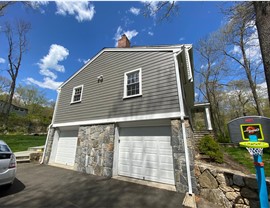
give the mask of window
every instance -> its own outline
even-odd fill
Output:
[[[73,88],[73,92],[72,96],[71,103],[74,103],[81,102],[82,99],[83,85],[78,86]]]
[[[128,72],[126,72],[124,76],[124,98],[126,98],[138,96],[142,95],[142,81],[141,68]]]
[[[10,152],[10,150],[7,145],[1,144],[0,145],[0,152]]]

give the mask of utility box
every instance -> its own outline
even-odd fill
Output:
[[[248,135],[251,133],[256,135],[258,139],[258,141],[263,141],[269,143],[270,143],[270,118],[259,116],[245,116],[233,120],[228,123],[228,128],[230,136],[231,142],[233,143],[237,143],[242,142],[245,140],[249,140]]]

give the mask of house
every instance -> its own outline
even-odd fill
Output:
[[[13,113],[20,116],[26,116],[28,113],[28,109],[26,108],[20,107],[13,104],[11,104],[10,113]],[[7,111],[8,103],[4,101],[0,100],[0,112],[3,113],[1,112],[6,113]]]
[[[47,136],[46,145],[42,161],[44,164],[55,165],[94,175],[110,177],[121,176],[157,182],[175,186],[178,192],[192,192],[196,187],[193,162],[192,129],[190,121],[190,115],[194,102],[193,65],[193,54],[191,45],[181,45],[130,47],[130,42],[124,34],[115,48],[106,48],[102,50],[71,77],[59,87],[57,100],[52,122]]]

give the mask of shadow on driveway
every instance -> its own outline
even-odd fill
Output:
[[[24,190],[25,189],[25,185],[19,180],[16,177],[13,184],[11,187],[5,186],[1,186],[0,189],[0,198],[3,197],[14,194],[18,193]]]
[[[75,171],[58,168],[50,166],[27,164],[22,166],[24,167],[19,168],[17,176],[26,187],[23,191],[0,198],[1,207],[12,207],[16,206],[25,207],[88,207],[99,208],[104,207],[113,208],[115,207],[120,208],[124,207],[133,208],[154,208],[159,208],[181,207],[184,195],[175,192],[149,187],[117,180],[80,173]]]

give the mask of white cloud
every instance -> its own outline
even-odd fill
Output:
[[[131,7],[129,11],[133,14],[136,15],[136,16],[140,14],[140,9],[139,8]]]
[[[40,74],[51,77],[51,78],[55,79],[57,78],[55,74],[49,70],[55,70],[59,72],[64,72],[65,70],[64,66],[63,65],[59,65],[58,62],[65,60],[69,54],[69,50],[60,45],[54,44],[53,43],[50,47],[49,53],[41,59],[39,63],[38,64],[40,68]]]
[[[43,14],[45,13],[45,10],[41,7],[46,6],[49,4],[49,1],[30,1],[30,3],[31,7],[38,10]]]
[[[123,31],[122,27],[120,26],[118,27],[113,39],[115,40],[115,46],[117,46],[118,42],[118,41],[121,37],[124,33],[131,42],[131,40],[132,38],[138,35],[138,32],[135,30],[131,30]]]
[[[5,59],[0,57],[0,64],[2,64],[6,62]]]
[[[45,77],[43,80],[43,82],[38,81],[30,77],[29,76],[26,80],[26,83],[29,84],[33,84],[37,85],[42,88],[52,89],[53,90],[57,90],[57,88],[63,83],[61,82],[57,82],[49,77]]]
[[[182,41],[186,39],[184,37],[180,37],[179,40],[180,41]]]
[[[78,61],[78,62],[86,64],[90,59],[87,59],[87,60],[79,58]]]
[[[91,21],[94,16],[95,12],[95,10],[94,5],[93,5],[86,1],[80,1],[76,2],[70,1],[55,1],[57,8],[56,14],[62,15],[64,16],[68,14],[71,15],[75,15],[75,18],[79,21],[77,22],[87,21]]]
[[[154,33],[149,31],[148,34],[148,35],[153,36],[154,34]]]
[[[55,73],[50,70],[54,70],[58,72],[64,72],[65,70],[64,66],[59,64],[58,62],[65,60],[69,54],[69,50],[64,47],[60,45],[54,44],[53,43],[50,47],[48,54],[42,58],[38,64],[40,68],[40,74],[44,76],[43,81],[43,82],[34,79],[30,77],[29,76],[26,80],[27,84],[33,84],[37,85],[42,88],[52,89],[53,90],[57,89],[62,82],[59,82],[55,81],[57,77],[56,73]]]

